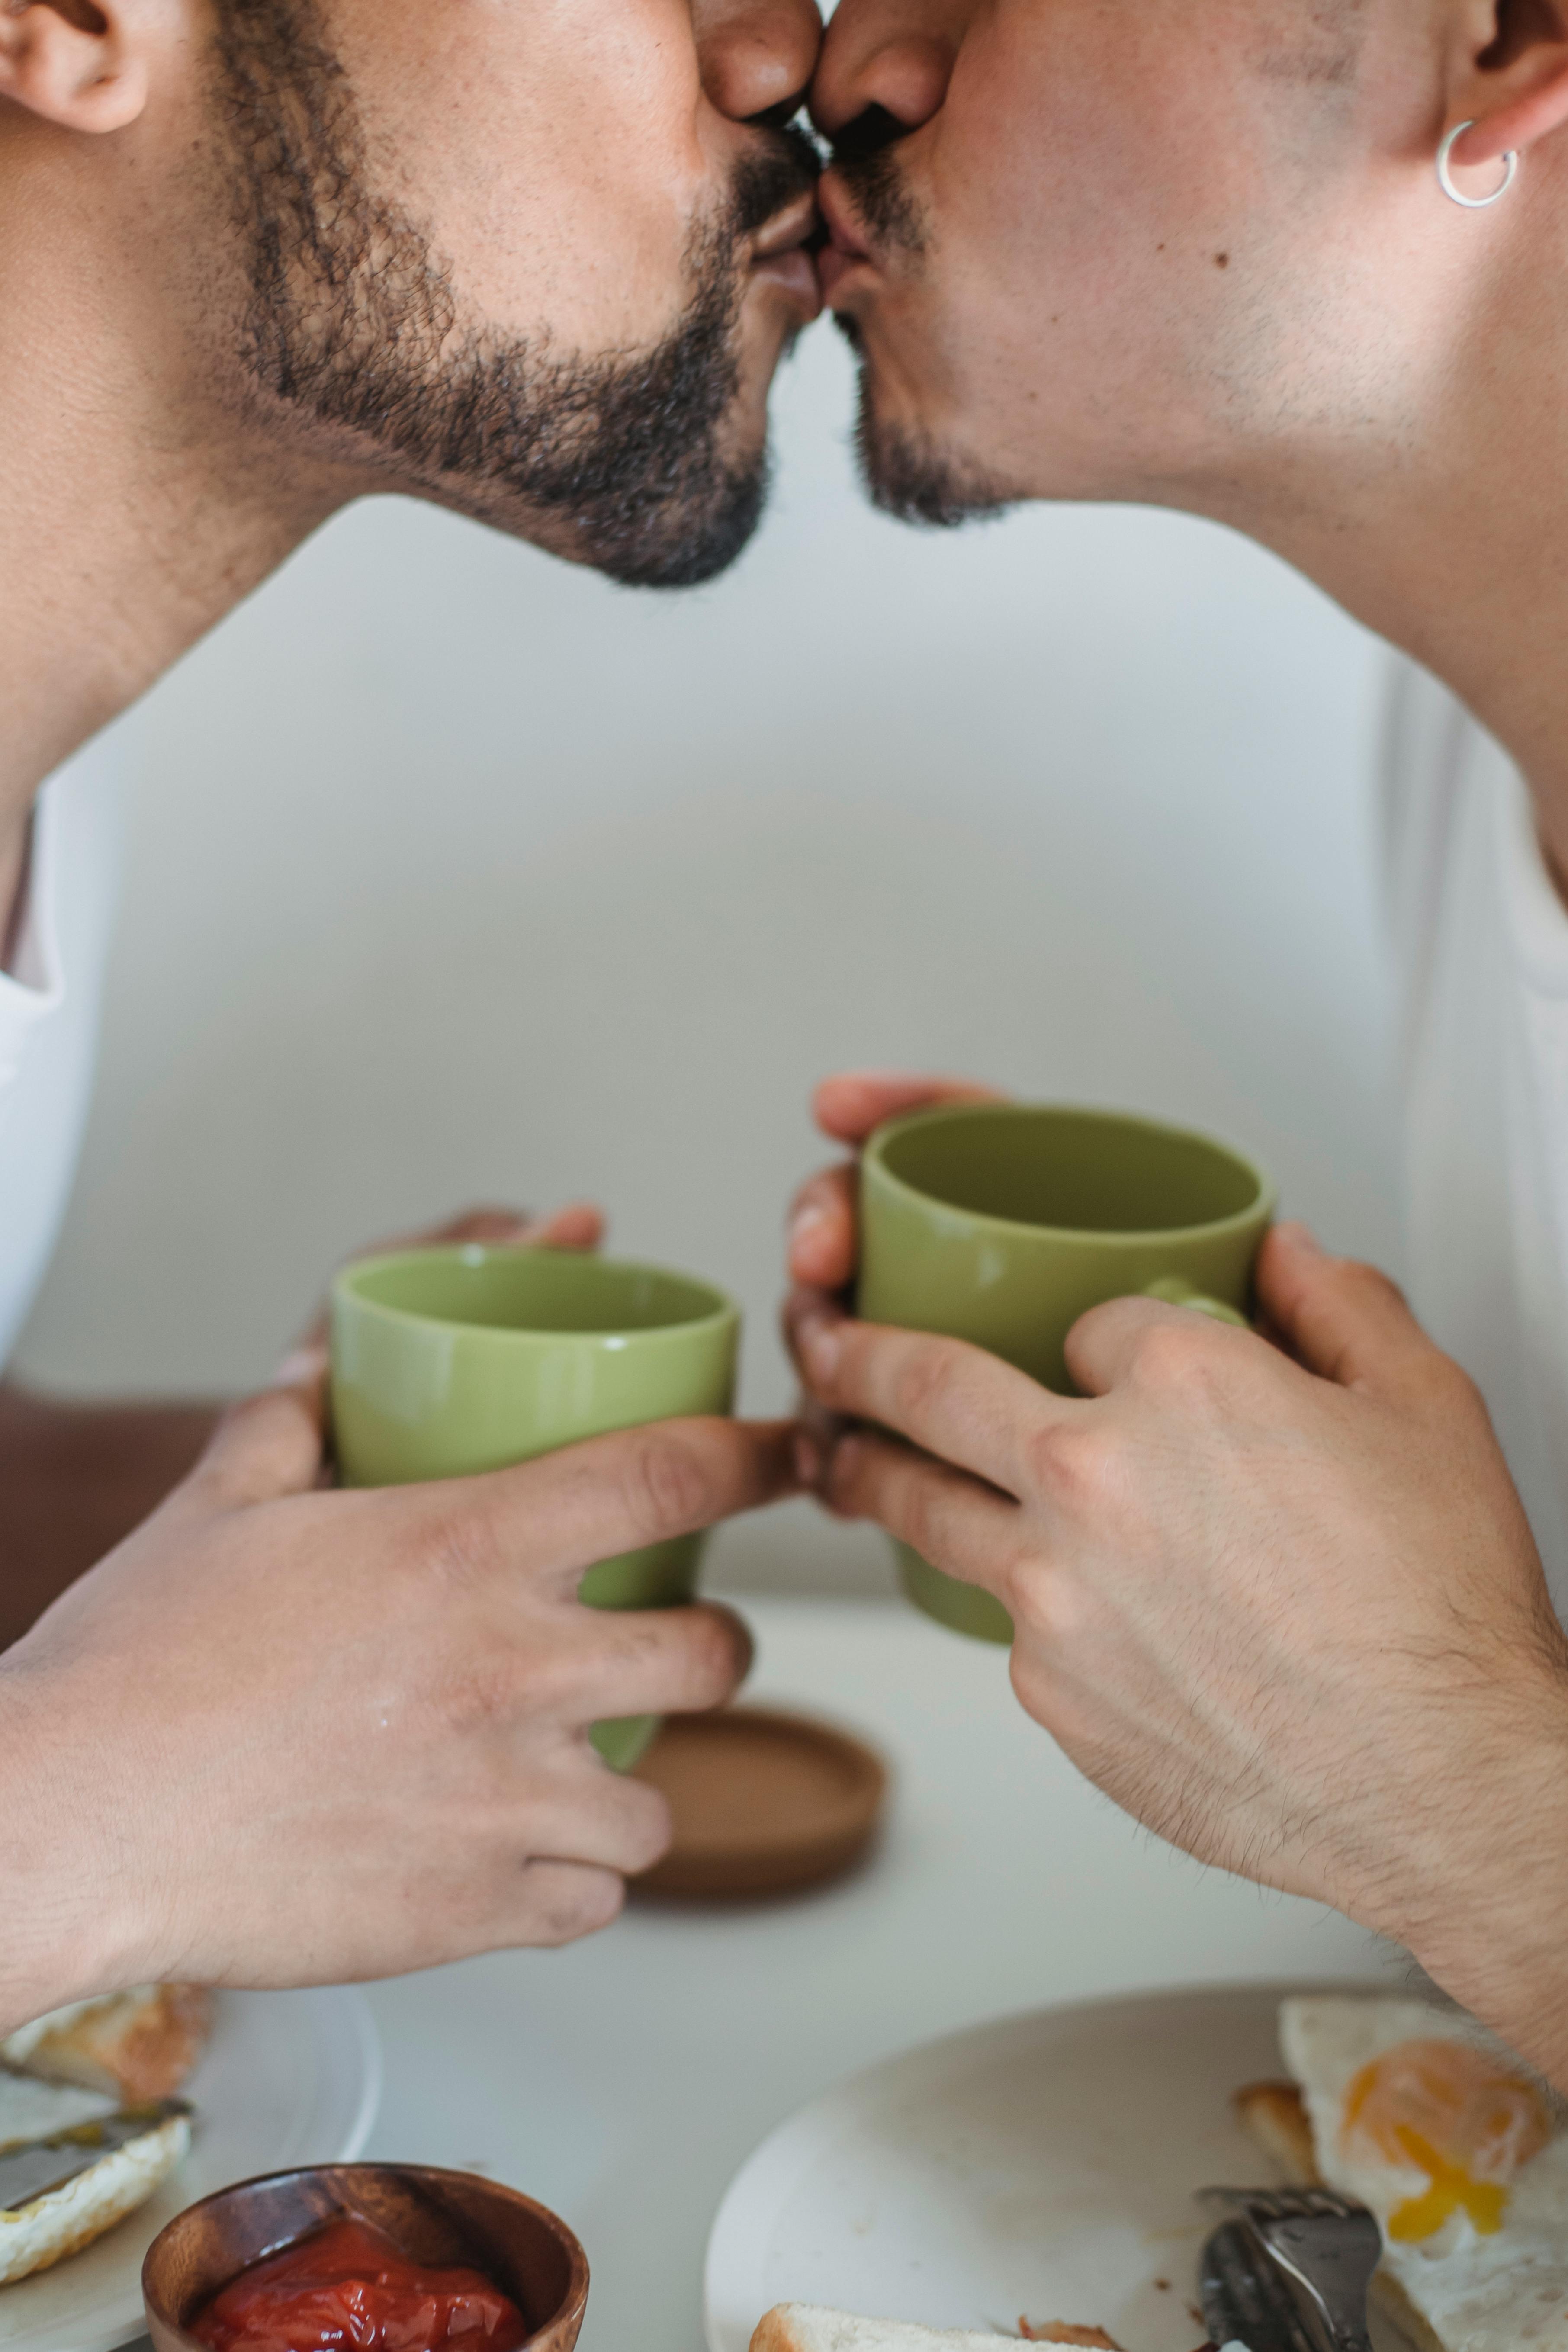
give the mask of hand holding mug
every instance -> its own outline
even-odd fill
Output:
[[[751,1645],[739,1620],[720,1607],[598,1611],[577,1598],[590,1564],[643,1548],[679,1547],[695,1531],[794,1489],[789,1427],[701,1414],[616,1431],[487,1475],[353,1492],[327,1484],[324,1349],[306,1342],[268,1389],[226,1414],[198,1465],[153,1516],[61,1597],[0,1661],[0,1772],[9,1822],[0,1864],[0,2033],[59,2003],[153,1979],[273,1986],[390,1975],[502,1945],[556,1944],[605,1925],[620,1906],[623,1876],[655,1861],[668,1840],[668,1809],[655,1790],[607,1770],[589,1742],[595,1721],[719,1705],[745,1674]],[[463,1247],[521,1236],[515,1222],[489,1215],[460,1227]],[[578,1247],[594,1238],[580,1214],[565,1223]]]
[[[834,1510],[878,1521],[937,1568],[984,1590],[1014,1620],[1013,1681],[1021,1700],[1088,1775],[1143,1822],[1205,1861],[1331,1904],[1408,1946],[1440,1981],[1568,2084],[1568,1996],[1559,1957],[1568,1906],[1568,1646],[1553,1615],[1530,1530],[1476,1391],[1426,1337],[1380,1274],[1323,1255],[1301,1228],[1284,1226],[1265,1240],[1256,1269],[1258,1304],[1279,1343],[1154,1299],[1121,1297],[1079,1318],[1065,1349],[1079,1396],[1060,1396],[986,1349],[951,1337],[859,1323],[820,1290],[796,1290],[789,1327],[807,1390],[841,1434],[804,1445],[805,1467]]]

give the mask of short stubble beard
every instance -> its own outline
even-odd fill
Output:
[[[684,267],[691,295],[677,328],[632,359],[563,356],[466,316],[447,267],[416,221],[370,184],[365,140],[350,81],[325,37],[313,0],[221,0],[216,50],[218,96],[247,283],[240,356],[251,398],[372,446],[407,487],[532,537],[559,522],[567,548],[625,584],[674,587],[708,580],[731,564],[753,533],[766,499],[766,445],[735,457],[724,444],[740,388],[737,332],[747,264],[743,240],[816,180],[816,158],[804,139],[779,132],[740,169],[726,205],[692,232]]]
[[[928,433],[895,424],[877,413],[867,366],[862,356],[856,434],[857,465],[873,505],[906,523],[948,529],[1002,514],[1014,498],[971,463]],[[900,173],[892,146],[884,143],[866,152],[837,151],[834,167],[853,195],[857,212],[879,258],[894,260],[908,276],[917,276],[928,258],[931,240],[926,221]],[[857,321],[840,314],[835,321],[858,354],[863,347]]]

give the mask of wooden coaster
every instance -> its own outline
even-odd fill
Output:
[[[669,1717],[635,1773],[667,1795],[674,1818],[675,1842],[667,1855],[633,1884],[659,1896],[712,1899],[761,1898],[818,1885],[846,1872],[861,1858],[876,1831],[888,1783],[887,1769],[871,1748],[826,1723],[791,1713],[755,1707],[729,1707],[708,1714]]]

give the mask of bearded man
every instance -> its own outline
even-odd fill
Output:
[[[763,505],[768,383],[787,341],[816,314],[814,153],[788,131],[820,35],[811,0],[6,0],[0,26],[0,1363],[14,1338],[54,1237],[86,1104],[112,886],[116,782],[93,736],[338,508],[378,490],[426,497],[632,583],[666,587],[712,577],[744,544]],[[65,1410],[6,1391],[0,1414],[0,1642],[43,1619],[0,1658],[0,2032],[72,1999],[160,1977],[266,1985],[387,1973],[500,1944],[558,1941],[603,1923],[668,1833],[661,1801],[599,1767],[586,1738],[595,1718],[715,1704],[745,1669],[743,1630],[711,1608],[616,1616],[580,1608],[575,1585],[588,1562],[770,1499],[792,1481],[784,1432],[714,1420],[629,1433],[463,1485],[354,1496],[323,1487],[321,1350],[310,1347],[215,1431],[208,1413]],[[582,1246],[596,1236],[595,1213],[575,1209],[537,1228],[489,1213],[454,1231]]]
[[[1115,1301],[1082,1319],[1068,1345],[1079,1397],[1058,1399],[979,1349],[847,1320],[837,1296],[855,1263],[853,1192],[844,1169],[815,1181],[796,1209],[793,1330],[810,1387],[849,1432],[805,1447],[807,1466],[837,1509],[878,1519],[943,1570],[989,1588],[1013,1613],[1015,1688],[1084,1769],[1147,1823],[1207,1860],[1332,1904],[1410,1948],[1436,1979],[1568,2089],[1568,1652],[1538,1551],[1568,1602],[1568,26],[1558,0],[842,0],[826,37],[813,105],[838,158],[823,181],[825,292],[864,358],[861,453],[873,496],[895,512],[942,525],[1026,498],[1114,499],[1179,507],[1241,529],[1284,556],[1415,661],[1397,687],[1384,801],[1393,918],[1405,1003],[1403,1061],[1416,1297],[1447,1355],[1381,1276],[1326,1255],[1299,1226],[1270,1237],[1257,1278],[1268,1340],[1152,1301]],[[830,1083],[818,1104],[827,1131],[850,1143],[942,1087],[866,1076]],[[1483,1381],[1509,1445],[1506,1462],[1480,1394],[1454,1357]]]

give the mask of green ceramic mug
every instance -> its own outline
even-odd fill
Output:
[[[1255,1257],[1274,1213],[1277,1192],[1266,1171],[1240,1152],[1203,1135],[1130,1115],[1067,1107],[985,1104],[935,1108],[884,1125],[866,1147],[861,1170],[861,1265],[856,1310],[870,1322],[953,1335],[984,1347],[1058,1392],[1074,1393],[1063,1354],[1067,1334],[1082,1312],[1114,1297],[1144,1294],[1245,1323]],[[993,1595],[940,1573],[905,1545],[896,1545],[905,1590],[919,1607],[948,1626],[982,1638],[1011,1643],[1013,1622]]]
[[[331,1409],[339,1475],[348,1486],[382,1486],[472,1475],[519,1463],[582,1439],[650,1421],[731,1411],[741,1319],[738,1307],[712,1285],[673,1272],[580,1254],[458,1244],[398,1252],[357,1262],[337,1276],[331,1299]],[[591,1567],[579,1588],[583,1601],[605,1608],[647,1608],[690,1601],[705,1538],[699,1533],[655,1544]],[[658,1718],[640,1716],[595,1725],[593,1736],[601,1754],[619,1770],[638,1760],[658,1728]]]

